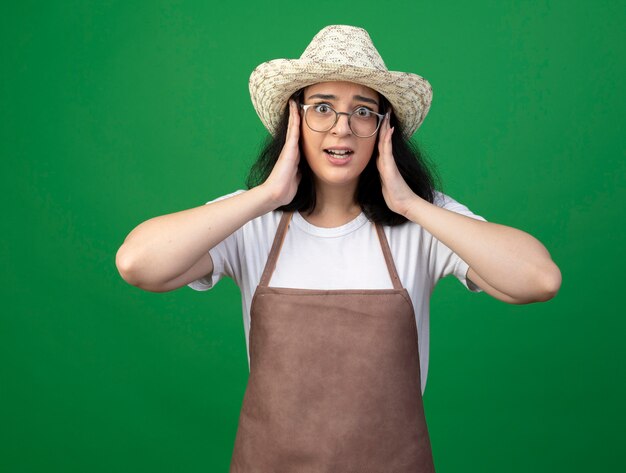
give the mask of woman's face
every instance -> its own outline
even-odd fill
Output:
[[[377,138],[378,130],[373,136],[366,138],[356,136],[349,127],[347,115],[339,115],[336,125],[326,132],[318,132],[311,130],[304,120],[304,110],[301,110],[301,142],[305,157],[316,178],[327,184],[334,185],[355,184],[358,180],[359,176],[371,158]],[[338,112],[345,112],[349,113],[359,107],[366,107],[379,114],[380,106],[379,94],[372,89],[356,83],[332,81],[314,84],[305,88],[302,99],[304,104],[327,104]],[[347,155],[341,156],[347,150]]]

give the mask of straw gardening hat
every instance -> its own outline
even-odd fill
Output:
[[[367,31],[361,28],[347,25],[332,25],[324,28],[316,34],[299,59],[275,59],[261,64],[254,69],[249,80],[249,88],[253,105],[262,122],[270,133],[274,135],[282,112],[286,109],[288,98],[299,89],[316,83],[330,81],[348,81],[362,84],[381,93],[391,104],[394,113],[403,127],[405,137],[409,139],[419,127],[428,113],[432,98],[432,88],[429,82],[421,76],[411,73],[389,71],[375,47]]]

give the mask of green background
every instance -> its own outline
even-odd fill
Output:
[[[193,207],[240,188],[266,134],[251,104],[247,86],[250,72],[258,63],[275,58],[298,58],[316,32],[331,23],[366,27],[390,70],[415,72],[430,80],[434,90],[432,109],[415,138],[437,165],[445,185],[443,191],[490,221],[522,229],[542,241],[563,273],[559,295],[547,302],[516,306],[465,290],[454,277],[443,279],[431,296],[431,357],[425,405],[438,472],[618,471],[625,467],[625,365],[623,296],[625,168],[625,5],[623,1],[319,2],[302,5],[294,1],[252,2],[4,2],[0,10],[0,145],[2,165],[2,314],[0,320],[0,472],[227,472],[248,372],[239,291],[229,278],[207,293],[184,288],[168,293],[149,293],[126,284],[115,270],[115,253],[129,231],[145,219]]]

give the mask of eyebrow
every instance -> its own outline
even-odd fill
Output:
[[[308,100],[309,100],[313,98],[318,98],[330,100],[335,100],[338,98],[334,95],[328,94],[315,94],[310,96],[309,95]],[[379,105],[377,101],[373,99],[359,95],[354,95],[353,98],[355,100],[374,104],[378,106]]]

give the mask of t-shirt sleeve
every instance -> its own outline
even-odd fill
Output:
[[[210,255],[213,263],[213,272],[188,284],[189,287],[198,291],[205,291],[214,287],[223,276],[227,276],[237,281],[241,273],[241,267],[239,255],[239,243],[241,227],[208,251]],[[241,189],[231,193],[221,196],[206,203],[208,204],[232,197],[246,191]]]
[[[440,279],[452,274],[469,290],[473,292],[483,292],[483,290],[466,278],[469,265],[448,247],[433,236],[431,253],[434,255],[434,284]],[[435,200],[435,204],[441,207],[479,220],[488,221],[482,216],[475,214],[464,205],[458,202],[445,194],[437,192],[437,196]]]

